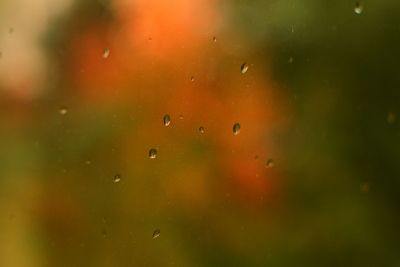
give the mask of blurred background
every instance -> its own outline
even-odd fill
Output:
[[[72,266],[400,266],[400,161],[400,129],[397,117],[400,112],[400,78],[398,63],[400,56],[400,2],[395,0],[374,1],[262,0],[87,0],[1,0],[0,5],[0,221],[0,267]]]

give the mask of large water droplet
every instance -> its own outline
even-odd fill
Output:
[[[155,229],[152,235],[152,238],[155,239],[159,237],[160,235],[160,229],[156,229],[156,231]]]
[[[363,11],[363,6],[358,2],[355,3],[354,12],[357,14],[361,14]]]
[[[110,49],[108,48],[104,48],[103,50],[103,54],[102,55],[104,59],[105,57],[105,59],[109,57],[110,53]]]
[[[60,106],[59,113],[61,115],[66,115],[68,113],[68,109],[64,106],[62,106],[61,108]]]
[[[268,159],[270,160],[267,160],[265,167],[268,168],[270,168],[274,166],[274,161],[272,159]]]
[[[116,174],[114,177],[114,183],[117,183],[121,181],[121,175],[120,174]]]
[[[169,126],[171,122],[171,120],[170,115],[166,114],[165,116],[164,114],[163,121],[163,122],[165,126]]]
[[[203,134],[205,133],[205,129],[202,125],[200,128],[199,126],[199,132]]]
[[[149,158],[151,159],[155,159],[157,156],[157,150],[155,148],[151,148],[149,151]]]
[[[244,74],[247,72],[249,67],[247,63],[246,62],[242,64],[240,68],[241,69],[241,73]]]
[[[239,123],[235,123],[233,126],[233,131],[234,135],[238,135],[240,132],[241,127]]]

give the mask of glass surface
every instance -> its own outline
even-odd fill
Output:
[[[400,266],[399,241],[400,211],[400,76],[398,64],[400,53],[400,0],[365,1],[275,0],[92,0],[0,0],[0,267],[72,266]]]

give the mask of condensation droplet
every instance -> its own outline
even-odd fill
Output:
[[[179,119],[182,120],[184,119],[184,117],[181,113],[181,115],[179,115]]]
[[[157,156],[157,150],[155,148],[151,148],[149,151],[149,158],[151,159],[155,159]]]
[[[102,237],[105,238],[107,237],[107,234],[106,230],[102,230]]]
[[[202,125],[200,128],[199,126],[199,132],[203,134],[205,133],[205,129]]]
[[[171,122],[171,120],[170,115],[166,114],[165,116],[164,114],[163,121],[163,122],[165,126],[169,126]]]
[[[239,123],[235,123],[233,126],[233,131],[234,135],[238,135],[240,132],[241,127]]]
[[[66,115],[68,113],[68,109],[64,106],[62,106],[61,108],[60,106],[59,113],[61,115]]]
[[[395,123],[396,119],[396,114],[393,112],[389,112],[387,116],[387,121],[390,125],[391,124]]]
[[[114,177],[114,183],[117,183],[121,181],[121,175],[120,174],[116,174]]]
[[[103,54],[102,55],[104,59],[105,57],[105,59],[109,57],[110,53],[110,49],[108,48],[104,48],[103,50]]]
[[[268,159],[270,160],[267,160],[265,167],[268,168],[270,168],[274,166],[274,161],[272,159]]]
[[[216,36],[213,36],[213,42],[217,42],[217,40]]]
[[[160,229],[156,229],[156,231],[155,229],[152,235],[152,238],[155,239],[159,237],[161,232],[160,233]]]
[[[194,76],[191,76],[190,79],[191,82],[194,82],[195,79]]]
[[[361,14],[363,11],[363,6],[358,2],[355,3],[354,12],[357,14]]]
[[[293,57],[290,57],[288,61],[289,63],[293,63],[294,60]]]
[[[85,163],[86,165],[90,165],[92,162],[90,160],[86,160]]]
[[[244,74],[247,72],[249,67],[247,63],[246,62],[242,64],[240,68],[241,69],[241,73]]]

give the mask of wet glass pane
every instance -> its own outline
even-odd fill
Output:
[[[70,266],[399,266],[400,184],[400,76],[398,68],[400,37],[400,2],[396,0],[377,1],[259,0],[87,0],[0,0],[0,7],[0,241],[0,267]]]

